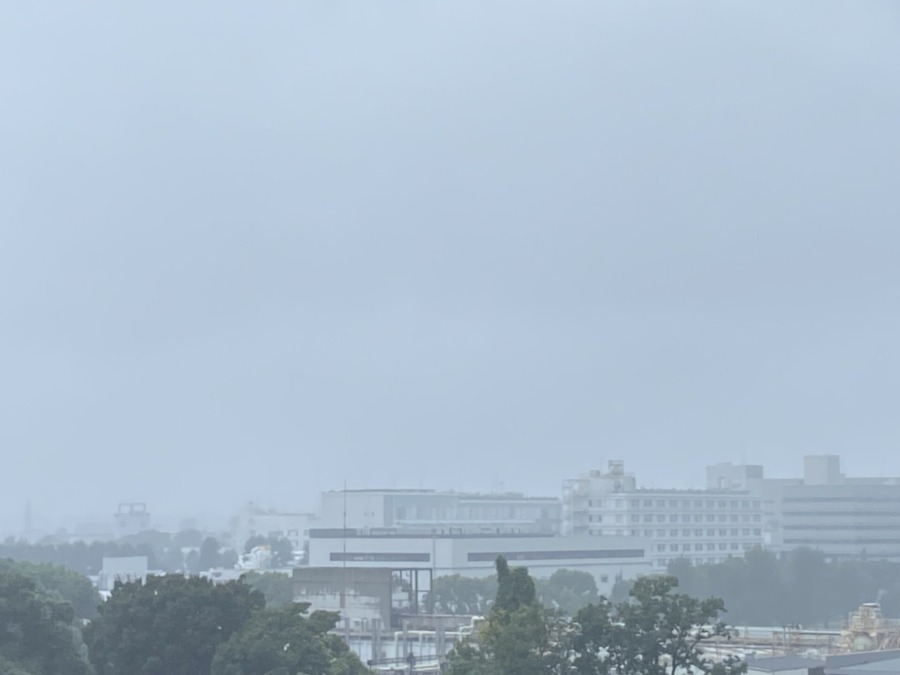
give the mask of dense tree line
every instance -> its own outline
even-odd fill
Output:
[[[675,591],[679,581],[672,576],[650,576],[637,580],[625,601],[613,604],[602,597],[583,607],[571,618],[547,608],[539,601],[536,584],[524,568],[510,568],[503,558],[497,560],[497,591],[486,620],[472,637],[460,642],[448,656],[448,673],[452,675],[608,675],[615,673],[634,675],[674,675],[679,672],[707,673],[711,675],[738,675],[746,671],[746,666],[735,660],[716,662],[706,655],[703,645],[713,639],[727,635],[727,629],[721,618],[725,608],[722,600],[713,598],[700,600]]]
[[[4,675],[90,675],[92,671],[71,604],[61,599],[59,594],[47,590],[33,579],[9,568],[0,573],[0,671]]]
[[[695,597],[722,597],[729,608],[728,621],[734,625],[773,626],[793,625],[814,626],[837,626],[862,603],[880,601],[885,616],[900,617],[900,564],[883,561],[860,560],[829,563],[820,552],[803,549],[778,556],[765,550],[751,550],[742,558],[733,558],[719,564],[695,566],[685,559],[674,561],[667,572],[678,578],[683,591]]]
[[[149,531],[112,541],[54,543],[50,541],[31,543],[22,539],[7,538],[0,545],[0,558],[64,566],[83,575],[96,575],[101,571],[103,557],[147,556],[149,569],[171,573],[184,572],[194,574],[217,567],[233,568],[238,560],[237,552],[223,548],[215,538],[203,536],[199,531],[190,530],[174,534],[155,531]]]
[[[278,607],[267,607],[264,595],[243,581],[217,584],[203,578],[171,575],[148,578],[146,582],[119,584],[83,630],[72,605],[52,585],[67,591],[66,584],[73,582],[71,570],[2,560],[0,578],[0,675],[294,675],[299,672],[320,675],[360,675],[367,670],[339,637],[331,633],[340,618],[336,612],[309,612],[309,604],[286,602]]]
[[[76,619],[89,619],[95,617],[101,600],[100,596],[87,577],[69,569],[47,563],[33,563],[25,561],[16,561],[9,559],[0,559],[0,575],[16,574],[29,579],[49,598],[53,598],[57,603],[69,603]]]
[[[465,577],[457,574],[435,578],[428,601],[433,603],[435,611],[455,614],[474,615],[486,615],[490,610],[498,591],[498,578],[496,574],[483,578]],[[575,570],[557,570],[548,578],[533,579],[537,600],[546,607],[570,616],[586,605],[597,602],[600,598],[594,577],[588,573]]]

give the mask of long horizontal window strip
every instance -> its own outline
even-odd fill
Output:
[[[334,562],[430,562],[431,558],[430,554],[426,553],[402,553],[380,552],[332,552],[329,559]]]
[[[822,545],[820,546],[847,544],[850,545],[900,545],[900,539],[896,538],[886,539],[875,539],[853,538],[842,539],[822,538],[785,538],[783,544],[806,545]]]
[[[534,551],[512,552],[476,552],[468,553],[467,558],[469,562],[495,561],[501,555],[509,561],[585,559],[606,559],[639,558],[644,557],[644,549],[619,549],[617,550],[585,550],[563,551]]]
[[[896,503],[900,504],[900,489],[898,489],[898,494],[889,496],[865,495],[825,496],[815,497],[785,497],[782,502],[786,503],[840,502],[877,502]]]
[[[828,531],[851,530],[900,530],[900,523],[876,524],[865,524],[847,523],[845,524],[807,525],[783,525],[782,530],[817,530]]]
[[[783,511],[784,517],[849,517],[858,518],[881,517],[897,518],[900,517],[900,511]]]

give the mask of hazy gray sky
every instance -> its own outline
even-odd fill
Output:
[[[621,457],[643,484],[700,486],[708,461],[763,462],[772,475],[796,474],[806,453],[839,452],[851,473],[900,474],[900,265],[900,10],[895,2],[365,2],[244,2],[65,3],[12,0],[0,9],[0,442],[4,459],[1,520],[18,524],[28,497],[39,514],[111,513],[118,501],[146,500],[154,513],[228,513],[247,498],[282,507],[312,508],[320,491],[341,486],[428,486],[557,494],[563,479]]]

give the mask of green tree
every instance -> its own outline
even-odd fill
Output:
[[[560,668],[566,661],[566,640],[563,636],[567,628],[567,623],[555,617],[537,602],[534,582],[525,568],[511,568],[501,555],[496,562],[498,585],[497,595],[488,618],[473,637],[462,641],[448,656],[448,670],[451,675],[538,675],[561,672]]]
[[[577,628],[572,634],[570,642],[572,655],[572,671],[578,675],[609,675],[613,670],[612,656],[610,647],[619,636],[611,618],[611,606],[603,597],[598,602],[584,607],[577,612],[573,620]]]
[[[252,588],[261,592],[265,596],[267,608],[286,606],[294,602],[294,584],[292,576],[278,572],[257,572],[253,571],[242,575],[242,579]]]
[[[12,572],[0,573],[0,666],[0,672],[23,673],[30,675],[89,675],[92,671],[88,663],[80,632],[74,624],[74,612],[71,605],[59,599],[59,595],[47,593],[33,580],[23,575]]]
[[[631,591],[629,600],[618,607],[618,636],[612,643],[612,655],[620,672],[625,672],[631,675],[674,675],[680,672],[719,672],[721,668],[706,656],[702,645],[715,637],[727,635],[727,628],[720,618],[725,609],[723,601],[717,598],[701,600],[674,591],[679,581],[673,576],[651,576],[638,579]],[[742,672],[739,664],[729,664],[729,672]]]
[[[315,673],[323,675],[355,675],[365,673],[366,669],[339,636],[328,633],[337,625],[339,614],[331,612],[315,612],[307,616],[309,605],[305,603],[292,603],[285,606],[258,612],[224,644],[219,647],[212,664],[211,675],[293,675],[297,673]]]
[[[203,578],[172,575],[148,578],[144,585],[138,582],[116,585],[109,600],[101,606],[99,616],[87,628],[85,636],[90,652],[90,656],[98,675],[208,675],[216,648],[225,642],[248,621],[252,614],[264,607],[264,596],[240,581],[217,585]]]
[[[202,541],[199,551],[197,565],[201,571],[204,571],[219,567],[221,563],[220,547],[218,541],[212,537],[208,537]]]
[[[537,594],[544,605],[557,610],[568,616],[572,616],[580,609],[597,601],[599,597],[595,579],[593,575],[585,572],[574,570],[561,569],[554,572],[549,578],[536,580]]]
[[[515,611],[522,607],[535,604],[536,599],[536,588],[533,580],[528,573],[527,569],[522,567],[510,568],[504,556],[499,556],[495,562],[498,582],[498,589],[494,607],[498,610],[509,612]]]
[[[497,579],[494,575],[484,578],[466,577],[457,574],[435,578],[427,601],[433,603],[435,611],[466,615],[486,615],[497,593]]]
[[[6,559],[0,561],[0,574],[7,573],[16,573],[32,579],[42,589],[51,594],[57,594],[59,598],[72,606],[76,618],[83,619],[91,619],[97,615],[97,608],[101,601],[100,596],[87,577],[64,567],[47,563],[32,563],[25,561],[15,561]]]

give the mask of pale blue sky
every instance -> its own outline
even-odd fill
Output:
[[[311,508],[322,489],[384,485],[488,490],[492,486],[555,495],[563,479],[621,457],[645,484],[699,486],[708,461],[764,462],[774,476],[800,473],[803,453],[842,452],[849,472],[899,474],[900,194],[900,8],[892,2],[281,2],[58,3],[29,0],[3,3],[0,20],[0,446],[7,460],[0,510],[15,525],[29,497],[37,514],[110,513],[118,501],[146,500],[155,513],[227,513],[247,498],[282,507]]]

